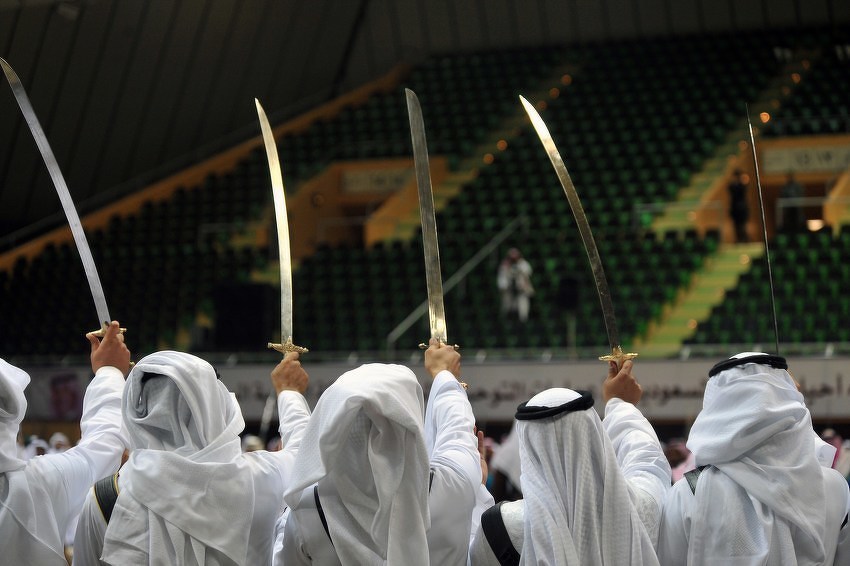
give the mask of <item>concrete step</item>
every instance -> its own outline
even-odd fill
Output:
[[[671,304],[664,306],[660,320],[650,325],[645,336],[634,341],[636,346],[640,346],[641,354],[646,357],[662,357],[671,356],[677,353],[685,339],[691,336],[699,324],[707,318],[715,306],[721,303],[727,291],[735,286],[741,274],[749,268],[750,262],[763,255],[763,245],[758,243],[723,246],[707,259],[702,267],[693,275],[690,283]]]

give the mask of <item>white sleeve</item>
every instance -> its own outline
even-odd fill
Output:
[[[434,379],[427,404],[425,416],[425,441],[429,456],[431,467],[449,467],[468,481],[473,489],[481,482],[481,469],[477,443],[474,433],[475,420],[466,392],[451,372],[442,370]]]
[[[432,563],[447,564],[465,563],[467,559],[472,525],[481,519],[472,517],[476,502],[476,495],[481,484],[481,469],[476,437],[473,433],[474,417],[465,391],[453,374],[444,370],[435,377],[429,396],[425,419],[425,437],[432,473],[429,497],[429,506],[432,520],[428,535],[429,551]]]
[[[654,544],[657,543],[662,507],[670,487],[672,472],[656,434],[649,422],[635,406],[618,398],[612,398],[606,405],[603,426],[611,441],[620,467],[629,484],[632,501]]]
[[[306,400],[303,395],[295,391],[282,391],[278,396],[279,432],[283,449],[296,454],[299,448],[310,417],[310,410]]]
[[[306,400],[300,393],[293,391],[283,391],[278,396],[277,400],[280,419],[279,431],[283,448],[277,452],[257,451],[253,453],[258,460],[269,463],[277,470],[279,477],[277,481],[282,482],[274,489],[281,498],[281,506],[283,505],[282,494],[290,484],[290,477],[299,448],[310,417],[310,411]]]
[[[689,536],[691,528],[691,514],[695,499],[686,479],[682,478],[671,488],[665,501],[662,515],[657,550],[660,566],[678,566],[687,563]]]
[[[60,532],[64,532],[70,518],[81,510],[87,493],[96,481],[117,471],[126,443],[121,433],[121,400],[124,384],[124,376],[116,367],[103,367],[98,371],[86,390],[83,402],[83,411],[80,425],[82,436],[79,444],[63,453],[50,455],[35,459],[30,462],[28,473],[39,475],[52,497],[52,503]]]
[[[94,495],[94,489],[89,489],[77,526],[74,542],[74,555],[73,562],[74,566],[99,566],[104,542],[104,536],[107,525]]]

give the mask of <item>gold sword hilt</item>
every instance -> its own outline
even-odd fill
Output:
[[[617,363],[618,368],[621,368],[624,361],[636,358],[640,354],[636,353],[627,353],[623,351],[622,347],[618,345],[612,349],[611,354],[605,355],[598,358],[601,361],[608,362],[613,361]]]
[[[309,352],[308,348],[300,346],[294,344],[290,335],[284,343],[274,343],[270,342],[266,344],[269,349],[273,349],[284,355],[289,352],[296,352],[300,354]]]
[[[109,322],[104,322],[102,328],[95,331],[89,332],[85,335],[91,334],[99,338],[104,338],[106,331],[109,326]],[[119,328],[119,333],[125,334],[128,328]]]
[[[449,345],[444,342],[440,341],[440,344],[447,345],[456,351],[460,350],[459,344]],[[423,343],[419,343],[419,350],[426,350],[429,348],[429,344]],[[465,382],[458,379],[460,384],[464,390],[468,390],[469,385]]]
[[[418,346],[420,350],[426,350],[429,348],[429,344],[425,343],[420,343]],[[455,351],[460,351],[460,346],[456,344],[448,346],[452,347]],[[440,341],[440,343],[444,345],[448,345],[444,342]]]
[[[101,339],[105,336],[106,331],[109,326],[109,322],[104,322],[102,328],[98,330],[92,332],[86,333],[86,335],[91,334]],[[119,334],[125,334],[128,328],[119,327]],[[136,362],[129,361],[129,369],[133,368]]]

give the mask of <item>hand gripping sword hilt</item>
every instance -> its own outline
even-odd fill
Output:
[[[300,346],[294,344],[290,335],[283,344],[270,342],[266,345],[269,349],[273,349],[279,352],[284,355],[289,352],[296,352],[300,354],[306,353],[309,351],[308,348]]]
[[[86,333],[86,335],[91,334],[99,338],[103,338],[109,325],[109,322],[104,322],[102,328],[97,330]],[[119,328],[119,333],[123,334],[127,332],[127,328]]]
[[[429,344],[423,343],[419,343],[419,350],[426,350],[429,348]],[[464,390],[468,390],[468,385],[465,381],[458,380],[460,384]],[[450,345],[455,351],[459,351],[461,347],[457,344]],[[441,341],[440,344],[446,344]]]
[[[618,368],[622,367],[624,361],[636,358],[640,354],[634,353],[628,353],[624,352],[621,346],[615,346],[610,354],[598,357],[600,361],[608,362],[613,361],[617,363]]]

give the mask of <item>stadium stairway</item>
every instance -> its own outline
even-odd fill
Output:
[[[722,302],[727,291],[736,286],[742,273],[748,270],[752,262],[760,259],[764,253],[763,243],[732,244],[721,246],[713,256],[706,257],[701,268],[693,273],[690,284],[682,288],[673,301],[665,306],[658,321],[654,321],[649,324],[645,335],[634,339],[634,345],[645,357],[667,357],[675,355],[681,348],[684,341],[693,336],[698,324],[709,317],[714,307]]]
[[[724,208],[718,208],[707,203],[707,198],[716,192],[718,184],[725,185],[741,159],[750,159],[749,145],[741,141],[749,139],[749,132],[746,124],[741,124],[726,135],[723,141],[705,161],[700,171],[690,177],[689,183],[681,188],[675,199],[670,201],[663,210],[652,222],[650,229],[655,232],[664,232],[672,230],[687,230],[693,228],[696,214],[704,215],[703,221],[713,228],[719,228],[726,219],[726,212]],[[775,77],[768,84],[750,105],[750,114],[756,116],[763,112],[776,112],[793,94],[795,87],[810,70],[812,60],[819,58],[819,52],[811,50],[799,50]],[[754,130],[758,132],[759,124],[753,123]],[[744,117],[743,103],[740,116]]]

